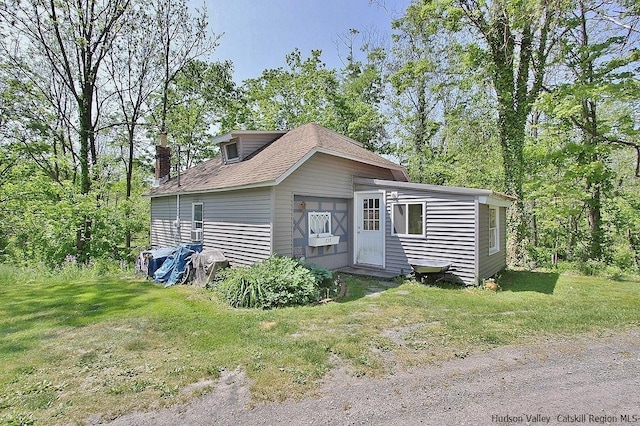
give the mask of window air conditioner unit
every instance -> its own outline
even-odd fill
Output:
[[[191,238],[192,242],[202,242],[202,240],[203,234],[202,229],[195,229],[191,230]]]

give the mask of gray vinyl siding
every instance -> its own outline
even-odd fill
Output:
[[[172,236],[172,224],[176,217],[176,196],[168,196],[166,197],[151,198],[151,216],[150,239],[151,245],[155,247],[164,247],[174,245],[175,241]]]
[[[205,248],[215,248],[221,250],[229,259],[232,264],[243,265],[248,265],[267,258],[271,253],[271,193],[269,188],[180,196],[180,220],[181,242],[191,242],[192,216],[192,204],[197,203],[203,203],[203,244]],[[159,197],[152,199],[152,242],[154,233],[164,233],[165,227],[170,231],[171,221],[175,220],[176,202],[176,196],[161,198],[171,198],[173,202],[173,212],[170,216],[169,224],[164,226],[164,221],[156,221],[156,212],[165,211],[166,208],[153,210]],[[161,245],[173,245],[172,241],[164,238]],[[163,225],[159,230],[155,230],[159,224]]]
[[[484,279],[489,278],[501,270],[506,266],[506,208],[502,207],[499,208],[499,251],[493,254],[489,254],[489,205],[481,204],[478,206],[479,212],[478,218],[479,222],[479,242],[478,246],[479,254],[479,278]]]
[[[240,137],[239,155],[240,154],[241,158],[245,158],[249,156],[273,140],[275,136],[255,135],[244,135]]]
[[[294,195],[348,199],[353,200],[353,176],[384,179],[394,179],[389,170],[321,153],[316,153],[279,185],[275,189],[275,199],[274,248],[276,253],[285,256],[293,256],[293,227]],[[348,252],[333,256],[325,266],[333,269],[348,266],[350,262],[350,254],[352,247],[351,231],[348,230]],[[350,216],[352,215],[351,202],[349,202]]]
[[[386,189],[386,204],[385,233],[386,237],[385,256],[385,271],[395,274],[406,274],[413,271],[407,259],[416,258],[424,258],[452,262],[451,276],[467,285],[475,284],[476,273],[475,250],[475,198],[471,196],[436,193],[406,189],[373,187],[360,185],[355,188],[359,191],[378,189]],[[419,236],[404,236],[392,235],[391,209],[393,204],[404,202],[425,203],[425,237]],[[398,192],[398,200],[391,199],[391,194],[394,190]]]

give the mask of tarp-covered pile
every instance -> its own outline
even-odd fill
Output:
[[[212,282],[215,277],[216,271],[227,266],[228,266],[228,261],[222,251],[215,249],[208,249],[192,255],[191,261],[194,271],[194,284],[203,287]]]
[[[190,257],[195,253],[202,251],[202,244],[182,244],[176,247],[155,249],[142,252],[139,262],[141,265],[140,270],[148,276],[152,278],[157,282],[164,283],[166,287],[173,285],[181,281],[184,276],[189,273],[189,265]]]
[[[191,279],[197,285],[204,287],[213,280],[218,269],[228,266],[228,262],[221,250],[213,249],[203,250],[202,244],[182,244],[176,247],[160,248],[143,251],[138,258],[138,270],[142,273],[167,287],[179,283],[185,283]]]

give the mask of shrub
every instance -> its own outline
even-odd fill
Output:
[[[333,283],[333,273],[327,269],[323,267],[313,264],[303,265],[313,274],[316,283],[319,287],[324,288],[330,287]]]
[[[629,246],[619,245],[614,248],[613,259],[613,264],[619,268],[624,271],[634,271],[636,267],[635,258],[636,254]]]
[[[246,268],[237,268],[224,271],[220,276],[220,280],[215,286],[217,293],[233,307],[252,307],[266,309],[307,304],[317,301],[319,297],[319,293],[315,275],[297,260],[285,257],[273,256],[262,262]]]
[[[576,266],[579,272],[584,275],[591,276],[596,276],[602,274],[603,271],[605,271],[607,265],[603,262],[595,260],[589,259],[589,260],[578,262]]]

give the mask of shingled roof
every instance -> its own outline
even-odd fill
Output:
[[[245,160],[237,163],[224,164],[220,157],[212,158],[180,174],[180,187],[175,177],[157,187],[152,188],[148,194],[153,197],[172,194],[221,191],[253,187],[277,185],[313,155],[319,152],[391,170],[403,180],[408,180],[406,169],[364,148],[357,142],[345,136],[314,123],[310,123],[291,130]]]

